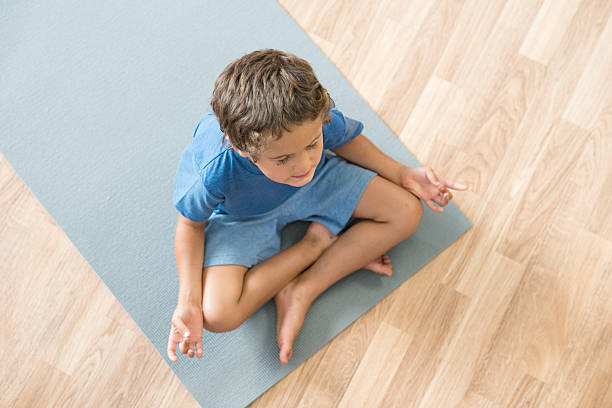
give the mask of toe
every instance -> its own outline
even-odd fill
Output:
[[[287,345],[283,345],[283,347],[280,352],[280,360],[282,364],[287,364],[291,358],[292,354],[292,352],[291,348]]]

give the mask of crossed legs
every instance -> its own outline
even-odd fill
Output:
[[[369,183],[355,209],[353,216],[362,220],[337,237],[332,235],[322,224],[312,223],[303,239],[284,251],[249,269],[238,265],[226,265],[203,268],[203,305],[204,327],[210,331],[228,331],[237,328],[251,315],[274,296],[278,312],[277,339],[280,350],[279,360],[285,365],[291,357],[293,344],[302,325],[308,308],[321,293],[337,281],[381,256],[388,250],[414,233],[422,217],[423,209],[419,199],[401,187],[379,176],[375,176]]]
[[[354,218],[365,218],[345,232],[318,258],[316,262],[290,282],[274,297],[277,308],[277,340],[280,350],[279,359],[285,365],[291,357],[293,344],[302,325],[307,311],[314,300],[324,291],[339,280],[362,267],[414,233],[418,226],[422,217],[423,210],[419,199],[407,191],[382,177],[376,176],[366,188],[353,214]],[[376,269],[366,266],[366,269]]]

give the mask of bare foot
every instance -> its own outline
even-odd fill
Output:
[[[300,293],[298,286],[293,280],[278,293],[274,296],[277,312],[277,342],[280,350],[279,355],[280,363],[287,364],[292,356],[294,342],[304,322],[307,311],[311,304],[307,298]]]
[[[279,357],[282,364],[287,364],[292,356],[292,346],[303,324],[306,313],[311,303],[298,289],[294,279],[286,285],[274,298],[277,311],[277,340],[280,351]],[[318,249],[323,252],[336,241],[338,237],[332,234],[323,224],[316,222],[311,222],[303,238],[311,246]]]
[[[296,280],[295,279],[290,282],[278,293],[274,296],[277,312],[277,342],[280,350],[279,354],[279,358],[282,364],[287,364],[292,357],[293,345],[302,326],[307,312],[311,304],[311,300],[301,292]],[[331,246],[338,237],[333,235],[324,225],[313,221],[308,228],[304,238],[311,241],[312,245],[320,247],[324,250]],[[381,274],[392,276],[392,265],[388,256],[384,254],[368,263],[362,268]]]
[[[383,254],[383,255],[366,264],[363,269],[369,270],[379,274],[383,274],[388,276],[392,276],[392,264],[390,259],[387,254]]]
[[[300,292],[299,286],[295,280],[291,280],[274,298],[277,311],[277,325],[276,330],[278,346],[280,350],[279,354],[279,358],[282,364],[287,364],[292,357],[293,345],[302,326],[307,312],[311,304],[310,300]],[[385,254],[367,264],[362,268],[381,274],[392,276],[392,265],[388,256]]]

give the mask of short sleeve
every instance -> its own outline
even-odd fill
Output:
[[[324,149],[331,149],[339,147],[351,141],[361,133],[363,129],[363,125],[361,122],[345,116],[338,109],[331,109],[330,113],[332,118],[329,124],[323,124]]]
[[[217,207],[224,199],[223,195],[212,188],[206,188],[204,184],[203,179],[199,172],[193,164],[193,156],[191,150],[186,149],[180,161],[174,183],[173,207],[185,217],[195,222],[201,222],[206,221]]]

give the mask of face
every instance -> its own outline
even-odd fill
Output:
[[[316,168],[321,158],[323,148],[322,125],[322,119],[317,119],[313,121],[306,121],[299,125],[294,126],[289,132],[283,132],[280,139],[270,142],[266,149],[261,153],[255,165],[271,180],[296,187],[300,187],[308,183],[312,180]],[[248,157],[247,153],[236,150],[241,156]]]

